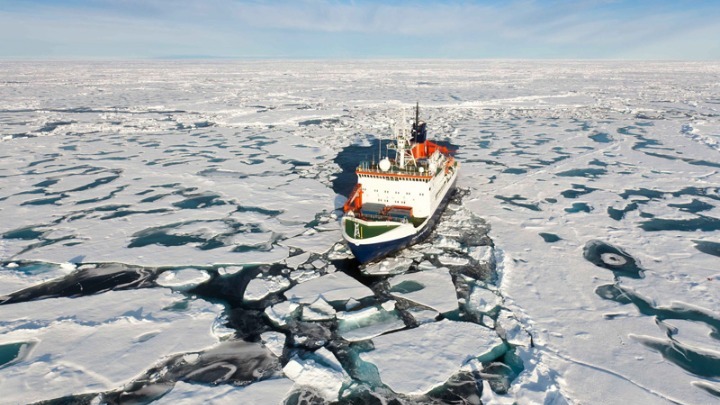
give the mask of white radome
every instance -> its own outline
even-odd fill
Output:
[[[67,274],[61,266],[24,266],[31,261],[62,263],[81,256],[83,263],[113,262],[180,269],[221,265],[239,274],[258,263],[286,262],[293,271],[315,254],[331,251],[342,235],[332,223],[313,224],[337,208],[337,194],[330,185],[338,169],[333,159],[350,143],[368,144],[367,135],[386,125],[398,108],[387,100],[406,100],[414,72],[421,72],[424,80],[411,88],[413,98],[433,101],[433,122],[459,150],[464,172],[457,185],[468,191],[461,208],[483,218],[492,228],[493,248],[470,252],[482,268],[497,263],[498,285],[473,285],[466,304],[479,316],[500,304],[513,313],[521,326],[532,333],[536,349],[515,348],[526,368],[498,401],[525,403],[586,403],[709,403],[716,398],[698,386],[719,387],[717,380],[691,373],[644,343],[660,340],[707,353],[718,347],[706,322],[683,319],[666,320],[678,331],[670,339],[653,316],[644,315],[632,304],[607,300],[596,292],[599,285],[616,284],[661,311],[715,313],[720,306],[717,257],[697,249],[697,242],[714,242],[713,233],[696,229],[645,230],[691,220],[710,225],[716,224],[720,117],[716,116],[719,62],[543,61],[412,61],[384,61],[371,64],[259,61],[202,64],[137,61],[138,70],[117,62],[44,64],[6,62],[2,62],[0,197],[1,222],[0,257],[7,264],[0,274],[0,293],[9,294]],[[3,305],[3,344],[38,341],[23,359],[0,367],[2,402],[25,403],[118,388],[150,369],[164,356],[199,351],[219,343],[225,309],[175,288],[158,287]],[[585,259],[579,248],[597,237],[609,241],[646,269],[644,278],[619,277]],[[174,238],[223,241],[223,246],[202,251],[202,241],[167,247],[154,243],[129,247],[139,233],[165,229]],[[294,383],[279,378],[252,384],[242,394],[246,404],[272,387],[282,398]],[[275,324],[299,317],[304,301],[270,306]],[[445,345],[454,350],[446,330],[430,341],[411,341],[446,358]],[[394,332],[374,338],[375,351],[398,356],[413,349],[387,342]],[[391,363],[379,373],[392,388],[413,382],[399,380],[408,370]],[[216,194],[226,204],[179,208],[193,194]],[[427,244],[404,253],[438,254],[446,264],[450,246]],[[180,381],[165,399],[168,403],[190,391],[205,392],[205,386],[184,387]],[[447,374],[412,378],[426,387],[454,372],[457,362],[447,362]],[[200,281],[190,272],[156,280],[186,285]],[[579,191],[592,212],[568,212]],[[335,284],[305,289],[306,300],[339,287]],[[33,239],[8,238],[18,230],[32,229],[43,235]],[[714,207],[696,214],[685,210],[692,199]],[[616,220],[607,209],[623,210],[636,199],[639,207]],[[442,227],[437,234],[464,231],[468,221]],[[26,192],[47,193],[57,202],[35,205],[42,196]],[[430,375],[422,367],[435,361],[416,359],[412,368]],[[562,239],[549,244],[538,233],[555,234]],[[108,112],[89,112],[75,106],[102,107]],[[660,142],[663,149],[642,146],[646,140]],[[217,385],[233,399],[242,393]],[[620,264],[619,257],[609,256],[604,264]],[[649,189],[663,196],[640,198]],[[486,384],[482,401],[494,396]],[[327,80],[338,75],[362,80]],[[176,311],[167,308],[187,303],[187,309]],[[212,126],[195,126],[200,116]],[[359,304],[356,297],[337,309]],[[238,232],[228,224],[248,224]],[[580,175],[587,167],[597,174]],[[306,253],[289,257],[296,248]]]

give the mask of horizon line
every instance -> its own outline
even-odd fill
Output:
[[[287,56],[226,56],[204,55],[169,55],[167,56],[143,57],[129,57],[125,56],[111,57],[106,56],[98,57],[4,57],[0,56],[0,62],[102,62],[106,61],[151,62],[183,62],[204,61],[208,62],[217,61],[266,61],[331,62],[354,61],[358,62],[367,61],[445,61],[449,62],[458,61],[527,61],[548,62],[559,61],[604,62],[670,62],[677,63],[708,62],[720,62],[720,59],[683,59],[661,58],[624,58],[620,57],[610,58],[590,58],[586,57],[580,58],[556,57],[478,57],[474,58],[448,57],[410,57],[396,56],[390,57],[384,56],[340,57],[309,57]]]

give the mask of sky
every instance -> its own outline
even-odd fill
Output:
[[[259,0],[0,0],[0,59],[169,59],[180,58],[380,59],[401,58],[461,59],[621,59],[644,60],[720,60],[720,0],[575,0],[486,0],[444,1]]]

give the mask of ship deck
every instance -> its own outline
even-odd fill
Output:
[[[358,218],[367,221],[390,221],[400,223],[411,223],[416,227],[420,225],[426,219],[412,216],[412,208],[403,206],[392,205],[388,205],[377,203],[365,203],[356,214]]]
[[[421,164],[419,167],[408,165],[404,169],[393,163],[391,167],[388,170],[384,171],[380,169],[378,164],[374,163],[363,163],[356,168],[356,173],[369,176],[376,176],[385,178],[390,177],[397,177],[427,181],[433,178],[432,173],[430,173],[426,164]]]

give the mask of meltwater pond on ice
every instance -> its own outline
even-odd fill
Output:
[[[0,390],[8,401],[104,402],[253,401],[258,398],[289,404],[336,402],[345,403],[674,403],[705,404],[718,399],[718,377],[714,377],[718,324],[718,176],[716,63],[551,62],[385,62],[373,64],[255,61],[224,63],[135,63],[1,64],[6,80],[0,88],[0,210],[7,221],[0,221],[0,310],[12,320],[0,334]],[[336,211],[355,180],[348,178],[360,160],[371,160],[399,108],[420,100],[436,132],[459,147],[459,193],[428,240],[372,266],[358,267],[340,241]],[[440,356],[443,373],[405,381],[378,354],[420,353],[395,342],[414,343],[432,329],[453,339],[457,328],[489,337],[487,349],[460,342],[470,353],[439,354],[440,335],[426,351]],[[507,352],[486,362],[476,359],[499,340]],[[336,375],[330,391],[311,375]],[[344,286],[352,285],[353,299],[340,299]],[[423,278],[426,272],[443,273],[436,283]],[[330,284],[332,272],[352,279]],[[304,372],[282,371],[293,360]],[[56,378],[37,383],[47,370]],[[15,388],[36,380],[32,390]]]
[[[384,391],[385,387],[403,383],[391,373],[376,380],[359,370],[365,367],[357,357],[357,352],[363,353],[368,343],[384,336],[389,340],[392,333],[409,333],[413,330],[393,332],[417,324],[435,324],[434,315],[420,322],[417,317],[423,306],[436,307],[452,304],[454,308],[458,308],[458,299],[448,269],[426,270],[396,277],[399,297],[406,301],[398,311],[390,301],[384,301],[392,292],[370,282],[370,288],[342,272],[321,275],[329,268],[326,257],[302,255],[307,260],[293,265],[305,269],[296,286],[284,293],[292,300],[276,304],[272,308],[288,307],[282,314],[285,320],[272,327],[257,312],[244,307],[241,288],[254,273],[271,281],[283,273],[282,269],[246,267],[229,271],[214,269],[148,269],[107,265],[80,265],[80,270],[60,280],[29,289],[27,294],[17,295],[18,299],[45,299],[35,302],[48,304],[74,280],[82,282],[88,288],[71,292],[79,304],[89,298],[102,297],[114,288],[143,287],[152,291],[155,285],[166,285],[182,293],[177,302],[167,306],[168,311],[187,311],[196,301],[198,295],[212,301],[223,296],[233,306],[228,325],[237,328],[237,335],[249,339],[275,326],[291,337],[287,340],[263,338],[267,351],[257,344],[230,344],[198,353],[197,349],[174,357],[158,365],[147,363],[136,372],[147,369],[147,376],[155,376],[158,371],[168,369],[159,382],[143,377],[119,390],[107,385],[102,397],[108,400],[121,399],[147,402],[180,385],[179,396],[188,389],[181,381],[196,383],[252,383],[257,372],[263,378],[279,377],[279,364],[270,353],[290,363],[297,357],[303,371],[296,373],[290,367],[284,372],[301,386],[320,391],[325,399],[346,398],[350,401],[364,394],[367,384],[372,384],[374,393],[390,398],[399,394]],[[461,227],[443,226],[433,238],[445,238],[445,246],[459,246],[467,251],[465,260],[453,261],[461,296],[469,291],[470,278],[462,273],[494,279],[485,272],[492,268],[488,253],[493,250],[447,242],[449,237],[468,242],[483,238],[467,238]],[[310,354],[327,346],[342,359],[342,364],[352,376],[352,383],[333,384],[334,396],[330,395],[325,384],[319,385],[312,376],[325,375]],[[420,399],[414,390],[408,398],[413,401],[428,401],[440,392],[453,389],[458,369],[466,362],[458,362],[461,353],[455,353],[442,370],[447,374],[427,376],[426,386],[433,389]],[[436,255],[437,248],[418,247],[409,265],[428,269],[441,264]],[[274,298],[250,300],[250,307],[261,307],[277,300],[277,293],[284,290],[287,281],[278,290],[270,291]],[[137,339],[142,344],[155,344],[160,336],[148,332]],[[217,323],[226,321],[221,317],[212,321],[213,336],[227,336],[227,331],[216,331]],[[442,282],[435,286],[426,276],[436,272]],[[461,210],[450,210],[449,217],[468,215]],[[324,312],[323,317],[305,317],[305,312]],[[493,356],[484,360],[498,360],[502,353],[489,349]],[[339,307],[330,309],[324,297]],[[446,332],[443,328],[435,334],[438,339]],[[346,270],[347,263],[337,262],[338,267]],[[467,300],[468,313],[475,302]],[[348,327],[347,321],[356,322],[357,327]],[[467,384],[476,385],[475,376]],[[137,306],[143,301],[129,300]],[[149,352],[145,361],[153,361]],[[479,353],[465,353],[472,358]],[[444,319],[443,324],[457,322]],[[332,333],[337,321],[337,334]],[[92,283],[97,280],[101,289]],[[457,255],[459,251],[445,251]],[[410,294],[403,299],[402,292]],[[375,308],[381,316],[375,317]]]

